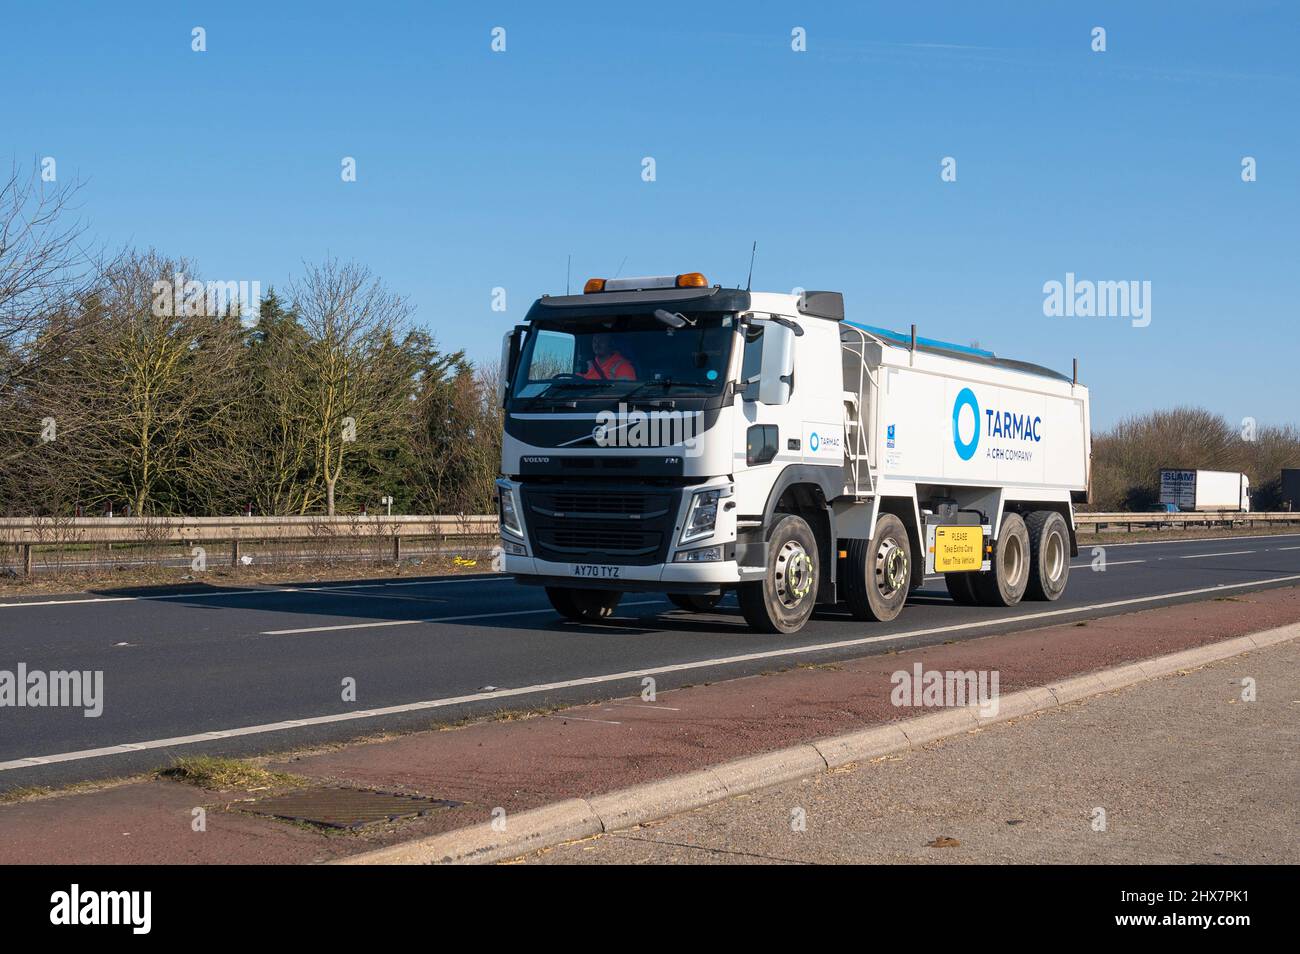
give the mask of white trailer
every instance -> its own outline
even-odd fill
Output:
[[[958,603],[1010,606],[1027,597],[1054,601],[1063,593],[1077,543],[1071,502],[1088,488],[1090,448],[1088,391],[1071,377],[984,351],[846,322],[840,293],[774,294],[708,287],[697,272],[676,276],[589,282],[583,295],[539,299],[504,344],[506,431],[499,494],[505,569],[520,582],[543,585],[562,616],[593,620],[611,614],[625,592],[664,592],[684,610],[707,611],[732,589],[749,624],[760,631],[795,632],[818,605],[842,604],[857,619],[892,620],[929,573],[943,573],[949,593]]]
[[[1181,511],[1217,511],[1250,512],[1250,487],[1248,477],[1243,473],[1169,468],[1160,471],[1160,503],[1167,506],[1171,505]]]

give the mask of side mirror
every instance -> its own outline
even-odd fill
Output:
[[[764,323],[761,360],[757,384],[756,397],[759,402],[768,405],[783,405],[789,402],[792,388],[794,366],[795,332],[785,325],[774,323]]]
[[[497,384],[497,396],[498,406],[504,407],[505,399],[516,372],[521,349],[522,336],[525,330],[525,326],[517,326],[503,336],[499,366],[499,374]]]

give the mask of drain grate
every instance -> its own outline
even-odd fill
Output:
[[[354,829],[377,823],[425,815],[437,810],[457,807],[464,803],[455,801],[350,788],[330,787],[315,787],[253,801],[240,806],[242,811],[337,829]]]

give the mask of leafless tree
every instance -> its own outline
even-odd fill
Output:
[[[72,215],[79,184],[58,185],[44,181],[38,167],[25,174],[15,163],[8,177],[0,181],[0,346],[13,352],[30,341],[45,317],[62,306],[82,289],[95,272],[95,257],[81,248],[85,225]]]
[[[113,502],[129,504],[135,514],[175,512],[181,501],[210,498],[212,485],[223,480],[229,462],[223,450],[237,440],[246,382],[237,372],[242,354],[242,331],[237,315],[208,315],[205,300],[177,312],[167,300],[173,275],[191,272],[188,263],[149,253],[128,255],[114,265],[83,307],[59,318],[58,336],[67,346],[55,361],[39,361],[39,371],[23,386],[30,415],[57,422],[57,439],[43,443],[33,465],[33,486],[77,488],[77,498],[88,503]],[[169,291],[160,297],[159,283]]]
[[[286,383],[297,389],[297,403],[312,414],[311,450],[318,478],[324,488],[327,514],[336,513],[336,488],[351,459],[382,434],[403,414],[403,403],[408,397],[401,365],[389,359],[407,325],[411,310],[405,299],[389,291],[366,267],[330,258],[318,265],[307,265],[301,278],[292,281],[288,289],[291,305],[308,336],[300,354],[305,373]]]

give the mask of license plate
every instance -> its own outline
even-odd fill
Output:
[[[573,564],[573,575],[577,577],[604,579],[616,579],[620,578],[621,567],[613,565],[583,564]]]
[[[982,528],[977,526],[942,526],[935,529],[934,568],[936,572],[978,571],[982,568],[985,547]]]

